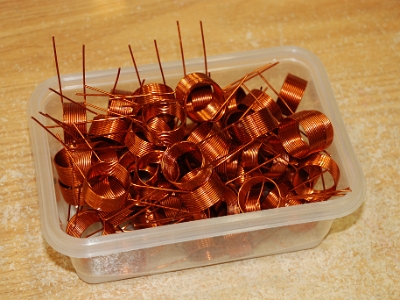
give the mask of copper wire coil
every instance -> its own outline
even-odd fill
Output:
[[[134,182],[140,184],[144,186],[146,185],[155,186],[159,182],[160,176],[164,176],[161,173],[161,163],[164,151],[156,150],[158,151],[151,151],[147,153],[141,157],[137,159],[135,173],[134,178]]]
[[[226,186],[226,188],[223,199],[221,200],[225,201],[227,209],[227,215],[231,215],[238,214],[240,213],[240,209],[238,204],[237,191],[231,186]]]
[[[132,176],[134,172],[136,168],[136,166],[137,156],[136,156],[129,151],[125,151],[119,158],[119,164],[120,164],[129,172],[130,172]]]
[[[183,193],[179,195],[183,202],[190,212],[194,212],[193,213],[206,210],[215,204],[221,199],[222,199],[226,190],[224,183],[223,183],[215,172],[213,172],[209,178],[210,179],[190,193]]]
[[[145,106],[142,113],[142,118],[145,130],[144,132],[149,141],[161,146],[168,146],[182,140],[185,134],[186,118],[186,113],[182,106],[178,103],[171,103],[167,104],[157,104]],[[173,120],[172,125],[167,123],[165,118],[169,118]]]
[[[238,159],[234,158],[233,159],[229,159],[220,164],[214,169],[223,181],[227,181],[235,178],[238,171],[239,162]]]
[[[145,105],[152,104],[159,102],[175,100],[175,96],[172,88],[164,84],[158,83],[151,83],[142,85],[139,89],[135,91],[135,94],[140,96],[135,98],[135,102],[141,105]]]
[[[142,127],[137,125],[133,125],[128,131],[125,138],[125,144],[131,153],[137,157],[140,157],[151,151],[156,150],[160,150],[164,148],[153,143],[148,140],[145,135]]]
[[[284,148],[290,155],[296,158],[303,158],[311,154],[324,150],[330,146],[333,140],[334,134],[333,127],[329,119],[321,112],[313,110],[305,110],[294,114],[284,119],[279,126],[278,134]],[[305,137],[302,136],[301,127],[304,131]]]
[[[293,185],[289,182],[285,181],[278,184],[270,191],[261,204],[261,208],[262,210],[267,209],[271,209],[286,206],[290,206],[302,204],[305,201],[303,201],[299,199],[287,199],[286,197],[291,195],[289,194],[294,194],[294,191],[291,191]]]
[[[246,96],[239,104],[244,106],[249,107],[251,106],[253,111],[257,111],[263,108],[267,108],[275,118],[279,121],[283,118],[281,109],[278,105],[269,95],[262,91],[258,89],[252,89]]]
[[[109,143],[101,141],[94,144],[93,149],[96,153],[98,158],[102,161],[111,162],[117,162],[119,161],[119,157],[116,149],[112,147],[113,146]]]
[[[204,175],[209,173],[208,169],[200,170],[198,169],[204,167],[206,162],[201,151],[197,145],[188,141],[181,141],[183,142],[176,143],[169,147],[164,151],[161,163],[161,168],[165,178],[175,186],[180,189],[191,190],[202,184],[204,180],[210,176]],[[182,157],[190,160],[191,164],[189,167],[182,163]],[[199,178],[205,178],[202,180]]]
[[[103,115],[99,115],[95,117],[93,122],[92,122],[88,133],[91,137],[111,140],[123,145],[126,134],[131,123],[126,120],[127,119],[116,117],[111,117]]]
[[[299,195],[304,197],[303,199],[307,201],[321,201],[326,200],[333,196],[340,179],[340,169],[334,160],[328,155],[324,153],[316,153],[311,155],[302,161],[300,163],[293,178],[293,184],[295,192]],[[329,178],[323,175],[325,173],[331,174]]]
[[[147,208],[144,213],[138,215],[135,219],[131,220],[131,224],[132,223],[135,230],[137,230],[147,228],[156,227],[160,225],[163,225],[162,221],[159,219],[163,218],[159,216],[159,212],[152,208]]]
[[[273,117],[271,113],[267,108],[264,108],[246,116],[239,121],[234,123],[229,131],[232,135],[235,138],[239,141],[244,144],[248,143],[262,135],[272,131],[273,130],[278,127],[278,122],[275,117]]]
[[[268,164],[261,166],[260,171],[266,176],[273,179],[282,176],[287,170],[290,158],[287,152],[283,147],[281,142],[279,138],[273,135],[270,136],[259,138],[262,144],[261,144],[258,155],[258,163],[261,164],[267,161],[272,159],[272,161]]]
[[[113,227],[103,222],[96,211],[92,210],[83,210],[74,215],[69,221],[66,228],[66,233],[74,237],[83,238],[92,234],[98,230],[95,229],[91,230],[92,232],[86,232],[90,227],[98,223],[102,226],[100,229],[103,235],[111,234],[116,232]],[[84,233],[87,233],[86,236],[83,236]]]
[[[97,210],[108,212],[116,210],[122,207],[126,202],[131,181],[129,172],[124,167],[117,163],[113,162],[100,162],[91,167],[87,173],[86,178],[83,185],[82,194],[87,204]]]
[[[191,103],[193,111],[199,111],[206,108],[211,102],[213,99],[213,91],[211,87],[212,86],[203,86],[205,87],[200,87],[193,90],[190,95],[189,103]]]
[[[124,207],[112,212],[97,211],[101,219],[108,224],[112,225],[115,229],[116,228],[128,217],[134,212],[134,208],[132,207],[134,202],[131,200],[126,201],[126,202]]]
[[[162,205],[167,207],[169,208],[164,208],[163,210],[167,218],[168,217],[178,218],[181,216],[188,215],[189,213],[188,209],[184,206],[182,201],[179,197],[171,195],[169,195],[166,199],[161,201]]]
[[[216,123],[210,122],[205,122],[192,131],[187,140],[199,145],[199,147],[203,154],[209,162],[213,161],[224,156],[228,154],[231,142],[228,135],[224,132],[222,132]]]
[[[286,78],[283,84],[279,93],[279,97],[277,103],[281,110],[283,115],[288,116],[295,113],[300,103],[303,96],[308,83],[307,81],[295,75],[289,73]]]
[[[202,73],[190,73],[180,80],[175,90],[176,99],[184,103],[186,111],[188,117],[195,122],[218,121],[223,115],[225,107],[223,107],[225,100],[224,94],[220,86],[209,77]],[[205,87],[211,87],[213,92],[213,98],[206,107],[196,110],[196,107],[201,107],[201,105],[195,105],[194,102],[198,101],[193,96],[192,92],[199,88],[203,88]],[[201,103],[204,103],[201,99]]]
[[[70,125],[74,124],[83,135],[87,133],[86,123],[87,119],[87,114],[85,108],[85,104],[81,103],[63,102],[63,121],[66,125]],[[81,135],[73,126],[69,126],[70,128],[69,132],[64,131],[64,142],[67,144],[73,144],[82,139]]]
[[[136,112],[135,108],[137,107],[129,101],[125,99],[114,98],[110,98],[109,100],[108,107],[108,115],[113,116],[121,116],[119,115],[129,116],[134,115]]]
[[[67,186],[74,187],[82,185],[84,179],[83,174],[91,167],[92,163],[92,151],[85,146],[68,150],[64,148],[57,152],[53,160],[60,182]]]
[[[70,205],[77,206],[82,206],[86,204],[84,199],[82,196],[82,188],[81,186],[73,187],[67,186],[60,181],[58,181],[59,188],[64,200]]]
[[[265,198],[269,194],[271,190],[270,185],[275,186],[278,190],[279,199],[281,198],[279,188],[275,182],[267,177],[263,176],[253,176],[255,177],[248,178],[242,185],[239,190],[238,195],[238,200],[239,206],[242,212],[256,211],[261,210],[261,204]]]

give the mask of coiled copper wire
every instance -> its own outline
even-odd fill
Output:
[[[76,131],[77,130],[70,125],[75,124],[78,128],[78,129],[82,134],[86,134],[87,130],[86,124],[87,118],[86,110],[83,102],[78,104],[82,104],[80,105],[70,102],[63,102],[63,121],[65,124],[71,126],[70,131],[64,131],[64,142],[67,144],[73,144],[80,140],[81,140],[81,135]]]
[[[272,131],[273,130],[278,127],[278,122],[276,119],[267,108],[264,108],[246,116],[239,121],[234,123],[231,128],[229,132],[233,135],[234,138],[238,139],[241,143],[246,144],[259,137],[260,136]]]
[[[70,235],[75,237],[82,238],[90,236],[99,231],[95,229],[91,232],[86,232],[90,227],[96,224],[102,225],[101,226],[100,230],[103,236],[109,234],[116,232],[113,227],[103,222],[96,211],[92,210],[83,210],[74,215],[69,221],[67,225],[66,232]]]
[[[279,199],[281,199],[280,191],[278,185],[271,179],[267,177],[263,176],[254,176],[246,180],[240,188],[238,194],[238,200],[239,206],[242,212],[256,211],[261,210],[261,205],[265,198],[271,192],[271,188],[268,186],[272,184],[277,190],[278,192]],[[279,207],[279,203],[278,203],[276,207]]]
[[[82,191],[81,186],[74,187],[68,186],[64,184],[60,181],[58,181],[59,188],[64,200],[70,205],[77,206],[81,206],[85,205],[85,200],[82,196]]]
[[[90,126],[88,134],[91,136],[105,138],[116,142],[120,144],[123,144],[126,135],[130,124],[127,120],[122,118],[116,117],[110,117],[103,115],[97,115],[94,119]]]
[[[87,204],[96,210],[99,210],[109,212],[116,210],[122,207],[126,202],[131,181],[129,173],[124,167],[117,163],[113,162],[99,162],[90,168],[87,173],[82,190],[82,194]]]
[[[179,195],[183,202],[190,212],[198,212],[203,211],[215,204],[221,199],[222,199],[226,190],[225,186],[216,173],[212,172],[208,180],[203,184],[194,190],[190,193],[183,193]]]
[[[143,105],[154,104],[158,102],[170,102],[171,100],[175,100],[175,97],[173,89],[167,85],[159,83],[152,83],[148,84],[144,84],[134,93],[141,96],[136,98],[135,99],[136,103]]]
[[[207,160],[209,162],[213,161],[228,154],[231,142],[228,135],[222,131],[214,122],[205,122],[192,131],[188,137],[187,140],[196,144],[198,144],[200,149]]]
[[[176,99],[184,103],[186,111],[188,117],[195,122],[218,121],[223,115],[225,107],[223,107],[225,100],[224,93],[218,84],[205,74],[201,73],[190,73],[180,80],[175,90]],[[201,88],[201,92],[206,87],[210,87],[212,90],[212,100],[203,109],[204,103],[204,98],[200,92],[194,90]],[[194,97],[197,95],[199,99]],[[200,104],[196,104],[199,100]]]
[[[293,178],[294,191],[299,195],[304,197],[302,198],[307,201],[321,201],[329,199],[330,197],[334,195],[340,178],[340,169],[334,160],[328,155],[324,153],[316,153],[301,161]],[[324,173],[330,174],[329,182],[324,174]],[[321,182],[319,186],[316,185],[320,181]]]
[[[314,110],[305,110],[294,114],[284,119],[280,124],[278,134],[286,151],[292,156],[296,158],[303,158],[313,153],[319,152],[327,148],[331,145],[334,136],[333,127],[329,119],[321,112]],[[301,129],[304,129],[304,135],[302,135]]]
[[[288,116],[296,112],[297,108],[299,105],[303,96],[308,83],[307,81],[295,75],[289,73],[286,78],[281,88],[277,102],[277,104],[281,110],[283,115]]]
[[[69,150],[63,148],[57,152],[53,160],[60,182],[66,186],[75,187],[83,184],[84,178],[82,174],[85,174],[87,170],[91,167],[92,163],[92,151],[85,146]]]
[[[276,102],[268,95],[264,92],[260,90],[256,89],[252,89],[246,96],[239,104],[244,105],[247,107],[251,107],[253,111],[257,111],[263,108],[267,108],[276,119],[276,120],[280,121],[282,118],[282,112],[280,108]]]
[[[156,145],[156,144],[149,141],[145,136],[143,126],[139,125],[132,124],[127,133],[125,139],[125,144],[128,149],[131,153],[137,157],[140,157],[151,151],[164,149],[164,147]]]
[[[178,103],[159,104],[148,105],[143,108],[142,117],[145,131],[144,132],[149,141],[160,146],[168,146],[174,143],[182,140],[185,134],[186,118],[186,113],[182,106]]]

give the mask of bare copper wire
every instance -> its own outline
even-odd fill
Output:
[[[277,105],[279,106],[281,110],[284,115],[288,116],[294,113],[297,109],[303,96],[308,83],[307,81],[295,75],[289,73],[286,78],[283,84],[279,93],[279,97],[277,101]]]
[[[124,167],[117,163],[113,162],[99,162],[91,167],[88,171],[82,189],[82,194],[87,204],[96,210],[99,210],[107,212],[114,211],[122,207],[125,203],[128,197],[130,184],[131,182],[129,172]]]
[[[94,117],[94,122],[92,122],[88,132],[89,136],[95,137],[99,137],[114,141],[120,144],[124,144],[125,137],[127,133],[130,123],[128,120],[122,118],[116,117],[110,117],[103,115],[99,115]]]
[[[283,120],[280,124],[278,134],[284,148],[290,155],[296,158],[303,158],[311,154],[324,150],[330,146],[333,140],[334,134],[333,127],[329,119],[321,112],[314,110],[304,110],[291,115]],[[305,131],[303,135],[301,129]]]
[[[99,232],[103,235],[111,234],[116,232],[113,227],[103,222],[96,211],[92,210],[83,210],[74,215],[70,220],[67,225],[66,232],[70,235],[79,238],[83,238],[91,236]],[[91,231],[87,232],[89,228],[95,224],[99,224],[101,229],[95,229]]]
[[[187,115],[190,119],[196,122],[217,121],[223,116],[223,105],[225,101],[224,93],[218,84],[205,74],[201,73],[191,73],[181,79],[175,89],[176,99],[184,103]],[[193,100],[193,92],[195,89],[207,87],[207,86],[212,88],[213,94],[213,98],[208,105],[201,109],[196,109],[196,105],[192,102],[196,102],[196,98]],[[197,107],[201,107],[204,105],[197,105]],[[200,100],[202,104],[205,101]]]

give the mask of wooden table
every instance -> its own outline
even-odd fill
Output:
[[[400,139],[399,128],[400,102],[400,2],[395,0],[346,1],[342,0],[308,1],[284,0],[280,1],[156,1],[93,1],[1,1],[0,6],[0,146],[0,224],[0,299],[101,299],[105,298],[146,299],[400,299],[400,238],[399,171]],[[51,36],[56,35],[61,74],[81,72],[81,45],[85,43],[87,54],[86,63],[87,71],[131,66],[127,45],[132,44],[138,64],[157,63],[152,40],[157,40],[163,62],[180,59],[176,20],[180,21],[186,58],[202,56],[199,21],[203,20],[208,55],[293,44],[306,48],[318,55],[326,67],[346,126],[367,181],[368,191],[363,206],[349,216],[335,220],[330,232],[321,245],[314,249],[189,270],[95,285],[86,284],[78,278],[69,259],[48,246],[41,235],[35,175],[28,133],[26,103],[38,84],[55,74],[51,42]]]

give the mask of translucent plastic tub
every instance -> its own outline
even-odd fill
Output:
[[[31,142],[36,173],[42,232],[47,242],[57,251],[70,257],[79,277],[86,282],[95,283],[166,272],[311,248],[320,244],[328,232],[334,219],[350,214],[361,205],[366,191],[364,176],[355,155],[342,120],[326,73],[320,60],[309,51],[296,47],[281,47],[238,53],[233,53],[208,58],[208,65],[212,78],[222,86],[226,85],[269,62],[279,61],[279,64],[264,74],[278,90],[289,72],[308,81],[308,86],[298,110],[313,109],[323,112],[332,122],[335,132],[334,141],[328,150],[340,167],[341,177],[338,189],[349,187],[353,190],[344,196],[320,202],[248,213],[138,230],[131,232],[79,239],[65,234],[68,215],[68,206],[62,198],[57,184],[57,175],[52,164],[52,159],[62,146],[33,120],[29,119]],[[28,116],[34,116],[46,125],[52,124],[37,112],[41,111],[62,120],[62,109],[59,96],[49,91],[49,87],[58,89],[57,77],[49,79],[38,86],[28,103]],[[86,84],[109,91],[114,85],[116,69],[87,73]],[[82,92],[82,73],[62,76],[63,93],[77,100],[74,92]],[[168,86],[174,87],[183,76],[181,61],[162,63]],[[135,90],[138,86],[133,68],[125,68],[122,72],[118,85],[119,89]],[[162,81],[158,64],[139,67],[141,77],[146,79],[146,83]],[[187,72],[204,72],[204,60],[200,58],[186,61]],[[106,106],[106,96],[87,100],[100,106]]]

